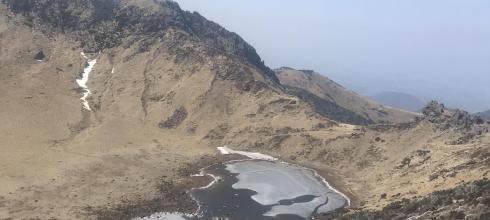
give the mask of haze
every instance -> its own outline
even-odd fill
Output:
[[[424,100],[436,99],[444,102],[450,106],[462,108],[473,112],[490,109],[490,1],[423,0],[401,1],[380,0],[376,1],[357,1],[345,0],[339,1],[311,0],[307,1],[291,0],[250,0],[246,1],[232,0],[176,0],[184,10],[197,11],[204,16],[237,33],[256,48],[261,56],[270,67],[288,66],[300,69],[313,69],[364,95],[370,95],[383,91],[396,91],[412,94]]]

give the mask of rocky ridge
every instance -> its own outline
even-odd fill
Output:
[[[2,0],[1,3],[5,4],[12,12],[23,15],[22,24],[40,30],[49,35],[53,35],[57,33],[68,34],[80,42],[81,47],[88,52],[96,52],[122,45],[125,38],[131,37],[133,41],[143,40],[146,44],[150,44],[156,40],[163,37],[165,33],[174,28],[182,29],[182,37],[187,38],[204,43],[208,46],[242,58],[261,69],[271,79],[277,82],[277,78],[269,68],[265,66],[255,49],[236,34],[228,31],[217,24],[206,19],[196,12],[193,13],[181,10],[177,3],[170,0],[142,0],[138,1],[90,0],[76,0],[72,1],[56,0]]]
[[[346,123],[363,125],[374,124],[390,124],[409,121],[415,117],[415,113],[411,113],[406,111],[383,106],[365,97],[363,97],[347,89],[330,79],[322,75],[311,70],[297,70],[287,67],[284,67],[274,70],[282,84],[286,86],[288,92],[301,98],[307,102],[320,113],[326,117],[342,122]]]

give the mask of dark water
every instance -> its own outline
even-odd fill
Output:
[[[205,173],[220,177],[221,178],[210,187],[203,189],[192,189],[191,194],[201,206],[199,211],[202,216],[198,219],[210,219],[214,217],[221,217],[225,219],[242,220],[267,220],[271,219],[290,220],[301,220],[306,219],[322,210],[331,210],[345,206],[347,201],[342,197],[334,192],[329,190],[326,186],[316,186],[323,192],[311,191],[315,193],[302,195],[293,192],[296,185],[301,187],[303,181],[308,181],[305,188],[312,184],[321,184],[320,179],[306,178],[302,179],[304,175],[314,174],[310,171],[298,171],[299,167],[287,167],[287,165],[274,162],[264,161],[247,161],[245,162],[237,162],[237,167],[231,169],[229,164],[218,164],[205,169]],[[246,185],[250,185],[250,188],[233,186],[240,181]],[[266,204],[261,204],[255,200],[274,200]],[[243,170],[243,172],[229,171],[238,168]],[[291,178],[288,173],[294,169],[294,174]],[[329,199],[334,199],[335,203],[329,204]],[[240,180],[240,173],[246,173]],[[293,214],[296,209],[302,213]],[[268,183],[268,178],[273,178],[272,181]],[[287,182],[289,181],[295,182],[292,184]],[[283,211],[277,211],[278,208]],[[325,187],[324,191],[321,187]],[[258,194],[262,191],[262,195]],[[331,206],[327,208],[327,204]]]

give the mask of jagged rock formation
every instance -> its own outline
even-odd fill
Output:
[[[310,98],[289,92],[261,61],[253,48],[236,35],[194,13],[184,12],[172,1],[134,0],[3,0],[0,6],[0,51],[0,145],[4,153],[0,154],[0,218],[27,219],[129,219],[159,211],[192,212],[197,207],[184,192],[189,188],[206,185],[208,180],[190,178],[201,167],[224,160],[216,152],[216,147],[226,145],[232,148],[266,153],[279,158],[317,169],[337,188],[352,198],[353,206],[365,209],[378,209],[398,199],[427,195],[436,190],[444,190],[457,186],[463,180],[467,182],[479,179],[488,174],[489,135],[485,133],[466,138],[459,144],[451,144],[464,136],[460,129],[440,129],[438,120],[419,120],[407,126],[395,126],[379,129],[340,123],[328,117],[332,112],[322,113],[311,99],[324,98],[308,90]],[[339,115],[337,120],[347,121],[358,116],[376,122],[398,120],[397,111],[384,113],[379,109],[357,109],[335,99],[327,99]],[[86,85],[91,92],[86,99],[91,109],[85,109],[79,99],[84,90],[76,84],[88,61],[96,59]],[[45,55],[41,62],[35,59],[40,50]],[[467,123],[458,119],[456,123],[465,127]],[[389,196],[382,200],[378,196],[385,193]],[[80,54],[84,51],[87,59]]]
[[[423,115],[423,119],[427,120],[438,125],[442,129],[446,129],[450,128],[463,129],[469,130],[475,125],[480,125],[485,124],[481,117],[472,115],[465,111],[459,109],[451,110],[446,108],[443,104],[436,101],[432,101],[426,105],[422,110]]]
[[[431,101],[427,106],[422,109],[423,115],[419,120],[426,120],[434,124],[437,129],[446,130],[451,129],[457,131],[464,135],[455,140],[450,141],[451,144],[465,144],[476,136],[480,136],[484,134],[489,132],[490,128],[490,124],[485,122],[480,116],[474,116],[465,111],[458,109],[452,110],[445,108],[444,104],[440,103],[436,101]]]
[[[297,70],[287,67],[283,67],[275,70],[275,71],[282,84],[285,85],[290,93],[298,96],[310,103],[316,110],[325,116],[338,121],[354,124],[360,124],[364,125],[376,123],[392,123],[410,121],[415,115],[405,111],[384,107],[347,89],[333,81],[322,75],[310,70]]]

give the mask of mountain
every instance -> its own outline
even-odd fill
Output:
[[[407,121],[414,117],[415,114],[392,108],[385,107],[377,103],[359,95],[347,89],[328,78],[320,74],[310,70],[297,70],[287,67],[283,67],[278,69],[274,70],[281,83],[289,88],[290,93],[302,97],[316,108],[318,112],[324,113],[326,117],[339,121],[344,121],[353,124],[390,123]]]
[[[481,117],[486,120],[490,120],[490,110],[482,112],[481,112],[474,114]]]
[[[88,207],[110,207],[107,203],[120,204],[129,196],[132,202],[140,195],[153,198],[162,178],[167,182],[183,180],[177,171],[191,161],[196,161],[206,154],[212,153],[224,134],[242,131],[253,133],[276,130],[285,127],[285,121],[291,129],[305,129],[321,124],[328,126],[336,123],[319,116],[296,98],[284,93],[273,72],[263,64],[253,48],[239,37],[197,14],[182,11],[175,2],[144,0],[135,1],[79,0],[16,1],[4,1],[0,8],[0,91],[4,94],[0,98],[0,120],[7,122],[0,125],[0,145],[7,154],[0,155],[2,174],[0,180],[0,217],[35,218],[85,219],[89,217],[77,217],[73,212],[82,212]],[[189,199],[170,208],[180,209],[193,200]],[[180,198],[180,190],[173,189],[174,198]],[[163,207],[172,205],[172,200],[165,200]],[[274,140],[263,139],[264,144]],[[29,211],[29,206],[38,207]],[[86,100],[79,100],[87,94]],[[87,87],[82,86],[84,79]]]
[[[283,85],[272,70],[265,66],[255,49],[237,35],[195,13],[185,12],[173,1],[130,0],[1,0],[0,15],[0,131],[0,219],[132,219],[162,211],[192,213],[198,208],[188,193],[190,188],[206,186],[211,180],[206,177],[191,177],[202,168],[213,164],[242,158],[217,154],[216,147],[227,145],[233,149],[265,153],[289,162],[316,169],[332,186],[350,197],[354,210],[373,211],[415,198],[426,198],[436,191],[455,189],[465,183],[481,180],[489,172],[487,155],[490,151],[488,125],[460,111],[451,111],[435,102],[415,119],[404,123],[376,124],[377,118],[368,126],[345,123],[363,114],[352,107],[326,99],[312,93],[298,93]],[[485,205],[488,193],[477,199],[459,201],[458,205],[471,204],[473,208]],[[312,100],[333,106],[334,112],[319,109]],[[409,209],[404,215],[421,215],[422,209]],[[450,205],[443,210],[463,212]],[[440,219],[447,219],[446,212],[440,212]],[[469,209],[464,214],[480,214]],[[398,117],[390,114],[387,120]],[[376,115],[374,110],[365,113]]]
[[[370,97],[374,100],[384,105],[393,107],[406,110],[408,111],[417,112],[421,110],[424,106],[426,103],[423,101],[412,95],[404,93],[391,91],[383,91],[385,92],[378,93]]]

